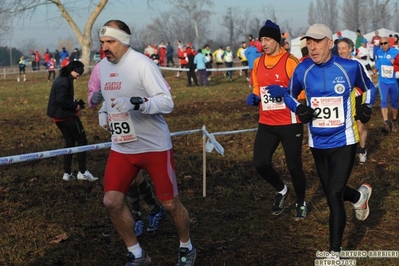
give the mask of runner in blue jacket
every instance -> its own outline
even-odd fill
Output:
[[[305,36],[311,60],[306,60],[299,64],[295,70],[284,99],[288,107],[297,114],[303,123],[308,123],[309,139],[309,145],[313,155],[316,167],[330,210],[329,224],[330,232],[330,252],[340,252],[343,234],[346,223],[346,217],[344,205],[344,201],[351,201],[355,209],[357,219],[364,220],[369,216],[369,210],[368,201],[373,190],[369,184],[362,184],[358,190],[348,187],[347,183],[355,160],[359,136],[355,119],[367,124],[370,118],[371,109],[375,96],[375,87],[364,71],[359,62],[338,57],[332,55],[331,50],[334,46],[331,29],[322,24],[315,24],[310,26]],[[357,111],[355,108],[355,86],[366,92],[365,101]],[[307,106],[299,103],[296,99],[301,90],[305,90]]]

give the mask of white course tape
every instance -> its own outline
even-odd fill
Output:
[[[63,155],[77,153],[85,151],[100,150],[98,149],[110,148],[112,143],[107,141],[106,143],[95,144],[75,147],[60,149],[45,151],[38,152],[4,157],[0,157],[0,165],[4,165],[41,159],[53,157]],[[192,134],[198,132],[202,132],[208,139],[206,143],[206,149],[209,154],[214,148],[219,154],[224,155],[224,148],[218,142],[215,138],[216,135],[225,135],[241,133],[249,132],[258,130],[257,128],[251,129],[231,131],[212,133],[211,135],[205,128],[203,125],[202,129],[189,130],[171,133],[171,136],[178,136]]]
[[[205,70],[212,72],[223,71],[243,70],[248,69],[248,66],[240,66],[240,67],[222,68],[209,68]],[[188,72],[190,70],[187,68],[182,68],[164,67],[158,67],[162,70],[182,71],[184,71]]]
[[[203,125],[202,130],[203,134],[207,136],[208,138],[208,139],[206,143],[206,150],[209,154],[215,147],[215,149],[219,154],[224,155],[224,148],[218,143],[213,135],[213,134],[208,133],[204,126]]]

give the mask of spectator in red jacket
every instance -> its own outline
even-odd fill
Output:
[[[99,53],[100,55],[101,60],[102,59],[106,56],[105,55],[104,51],[101,46]]]
[[[48,50],[47,48],[46,51],[44,54],[45,68],[48,69],[48,62],[49,64],[51,54]]]
[[[160,57],[160,66],[165,66],[166,60],[165,61],[166,57],[166,46],[164,41],[162,40],[159,46],[158,51],[159,49],[158,53]]]
[[[35,59],[36,63],[36,69],[39,70],[40,70],[40,62],[41,56],[39,52],[37,51],[36,50],[36,55]]]
[[[64,67],[68,65],[70,61],[69,58],[69,56],[65,57],[66,58],[62,61],[62,65],[60,66]]]
[[[187,47],[184,46],[184,50],[183,47],[178,46],[178,57],[180,61],[180,68],[186,68],[188,63],[187,52]],[[179,71],[177,74],[177,77],[181,76],[180,75]],[[179,45],[179,40],[178,43]],[[181,45],[181,42],[180,43]]]

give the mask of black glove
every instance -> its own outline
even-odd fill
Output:
[[[311,107],[301,104],[297,106],[296,113],[302,123],[306,124],[312,121],[315,116],[315,110],[312,108]]]
[[[85,103],[81,98],[78,103],[79,104],[81,109],[84,109],[85,107]]]
[[[360,120],[363,124],[367,123],[370,119],[371,118],[372,110],[371,105],[364,103],[356,110],[355,120]]]

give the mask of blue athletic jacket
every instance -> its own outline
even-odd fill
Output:
[[[286,104],[294,113],[299,104],[296,98],[302,90],[305,90],[307,104],[320,113],[308,124],[309,134],[309,146],[314,148],[325,149],[341,147],[347,145],[356,144],[359,140],[359,136],[356,122],[354,118],[356,114],[355,105],[355,87],[359,87],[362,91],[367,92],[364,103],[373,104],[376,94],[376,90],[374,85],[367,75],[358,61],[346,59],[333,55],[331,59],[325,63],[321,64],[315,64],[311,59],[303,61],[295,70],[284,98]]]
[[[395,48],[389,48],[385,53],[381,48],[376,51],[376,69],[380,72],[378,73],[379,77],[378,78],[379,82],[382,82],[386,84],[396,84],[397,82],[396,78],[395,77],[394,68],[392,63],[391,60],[395,59],[398,54],[399,54],[399,50]]]

